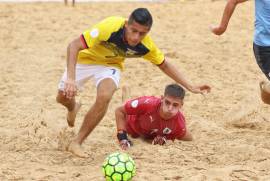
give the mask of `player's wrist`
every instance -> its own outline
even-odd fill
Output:
[[[128,140],[127,132],[124,130],[118,130],[117,134],[117,138],[120,143],[122,140]]]
[[[73,79],[69,78],[64,82],[71,84],[75,84],[75,80]]]

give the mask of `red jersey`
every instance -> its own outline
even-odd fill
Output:
[[[161,99],[153,96],[145,96],[127,101],[125,105],[125,110],[127,114],[126,118],[127,122],[127,131],[132,137],[136,137],[141,136],[146,138],[150,138],[152,139],[158,135],[166,137],[166,139],[174,140],[174,139],[183,137],[186,133],[185,119],[183,114],[179,111],[175,116],[170,119],[165,120],[159,116],[159,111],[161,104]]]

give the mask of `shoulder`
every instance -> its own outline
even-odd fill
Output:
[[[142,104],[143,104],[144,109],[148,111],[146,112],[152,112],[156,110],[157,110],[158,106],[159,107],[161,100],[160,98],[153,96],[144,96],[143,98],[142,96],[141,103]]]
[[[112,33],[116,32],[124,26],[125,22],[125,18],[121,17],[113,16],[106,18],[101,21],[93,26],[88,30],[83,33],[85,37],[88,33],[89,35],[89,36],[93,38],[97,38],[100,40],[106,41],[110,36]]]
[[[138,104],[143,105],[141,104],[146,105],[150,105],[155,104],[161,99],[154,96],[142,96],[131,100],[130,99],[131,104],[133,101],[133,103],[138,102]]]
[[[185,118],[185,116],[184,115],[180,110],[175,117],[175,120],[180,127],[181,127],[185,126],[185,121],[186,123]]]
[[[108,17],[104,19],[101,21],[99,22],[104,23],[124,23],[126,19],[124,17],[116,16],[112,16]]]
[[[151,51],[155,46],[154,42],[149,34],[148,34],[143,38],[144,39],[140,42]]]
[[[133,108],[138,108],[146,110],[151,110],[157,106],[160,102],[160,99],[156,97],[152,96],[142,96],[128,101],[127,100],[126,105],[128,105]]]
[[[116,16],[110,16],[112,17],[108,17],[99,22],[95,27],[101,28],[105,28],[107,30],[115,30],[113,29],[118,30],[120,28],[124,26],[125,22],[126,19],[122,17]]]
[[[139,98],[142,100],[140,101],[144,103],[142,104],[148,105],[155,106],[153,105],[158,105],[160,103],[161,99],[157,97],[153,96],[144,96]]]

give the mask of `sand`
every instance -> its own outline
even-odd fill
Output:
[[[83,180],[100,181],[104,180],[100,168],[105,157],[112,152],[120,151],[116,138],[116,132],[114,116],[114,109],[121,104],[121,89],[116,92],[105,117],[84,143],[83,148],[92,156],[85,159],[76,157],[64,150],[70,140],[78,130],[84,115],[93,103],[96,91],[92,82],[88,83],[84,92],[80,93],[78,98],[83,104],[73,129],[69,128],[65,120],[66,110],[55,102],[58,82],[66,64],[66,48],[69,42],[80,35],[82,31],[104,18],[113,15],[127,16],[135,7],[147,7],[153,13],[154,23],[151,35],[166,57],[194,83],[209,83],[212,87],[212,92],[205,97],[187,92],[184,109],[187,121],[187,126],[194,136],[194,141],[190,142],[175,141],[163,146],[150,145],[140,140],[134,140],[134,146],[126,152],[136,161],[137,173],[133,181],[152,181],[175,180],[193,181],[266,180],[270,180],[270,108],[259,100],[259,81],[265,79],[255,62],[252,49],[254,2],[248,2],[238,6],[225,35],[220,37],[212,35],[209,30],[209,25],[218,23],[226,1],[212,1],[208,0],[186,1],[174,1],[164,3],[89,3],[77,4],[75,8],[65,6],[61,3],[0,3],[0,74],[0,120],[0,180]],[[141,59],[126,59],[126,69],[122,74],[121,85],[130,85],[132,97],[144,95],[161,95],[166,84],[174,82],[156,67]]]

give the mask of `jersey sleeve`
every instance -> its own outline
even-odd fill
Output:
[[[149,52],[145,55],[142,57],[145,59],[156,65],[158,65],[162,64],[165,59],[165,57],[163,53],[161,51],[155,44],[151,38],[150,36],[149,36],[145,38],[144,43],[148,48],[149,50]]]
[[[126,102],[124,108],[125,106],[125,110],[128,115],[134,115],[143,114],[147,112],[147,111],[150,107],[149,103],[145,100],[148,100],[144,97],[138,97],[140,98],[133,99]]]
[[[180,112],[177,117],[174,121],[170,128],[170,129],[175,130],[172,133],[165,135],[166,139],[172,140],[179,139],[180,139],[186,135],[186,126],[185,119],[184,115]]]
[[[124,20],[123,18],[115,17],[111,17],[107,18],[95,25],[91,28],[83,32],[81,36],[82,43],[85,44],[85,48],[89,48],[93,47],[103,41],[107,41],[113,32],[118,31],[121,26],[124,22]]]

